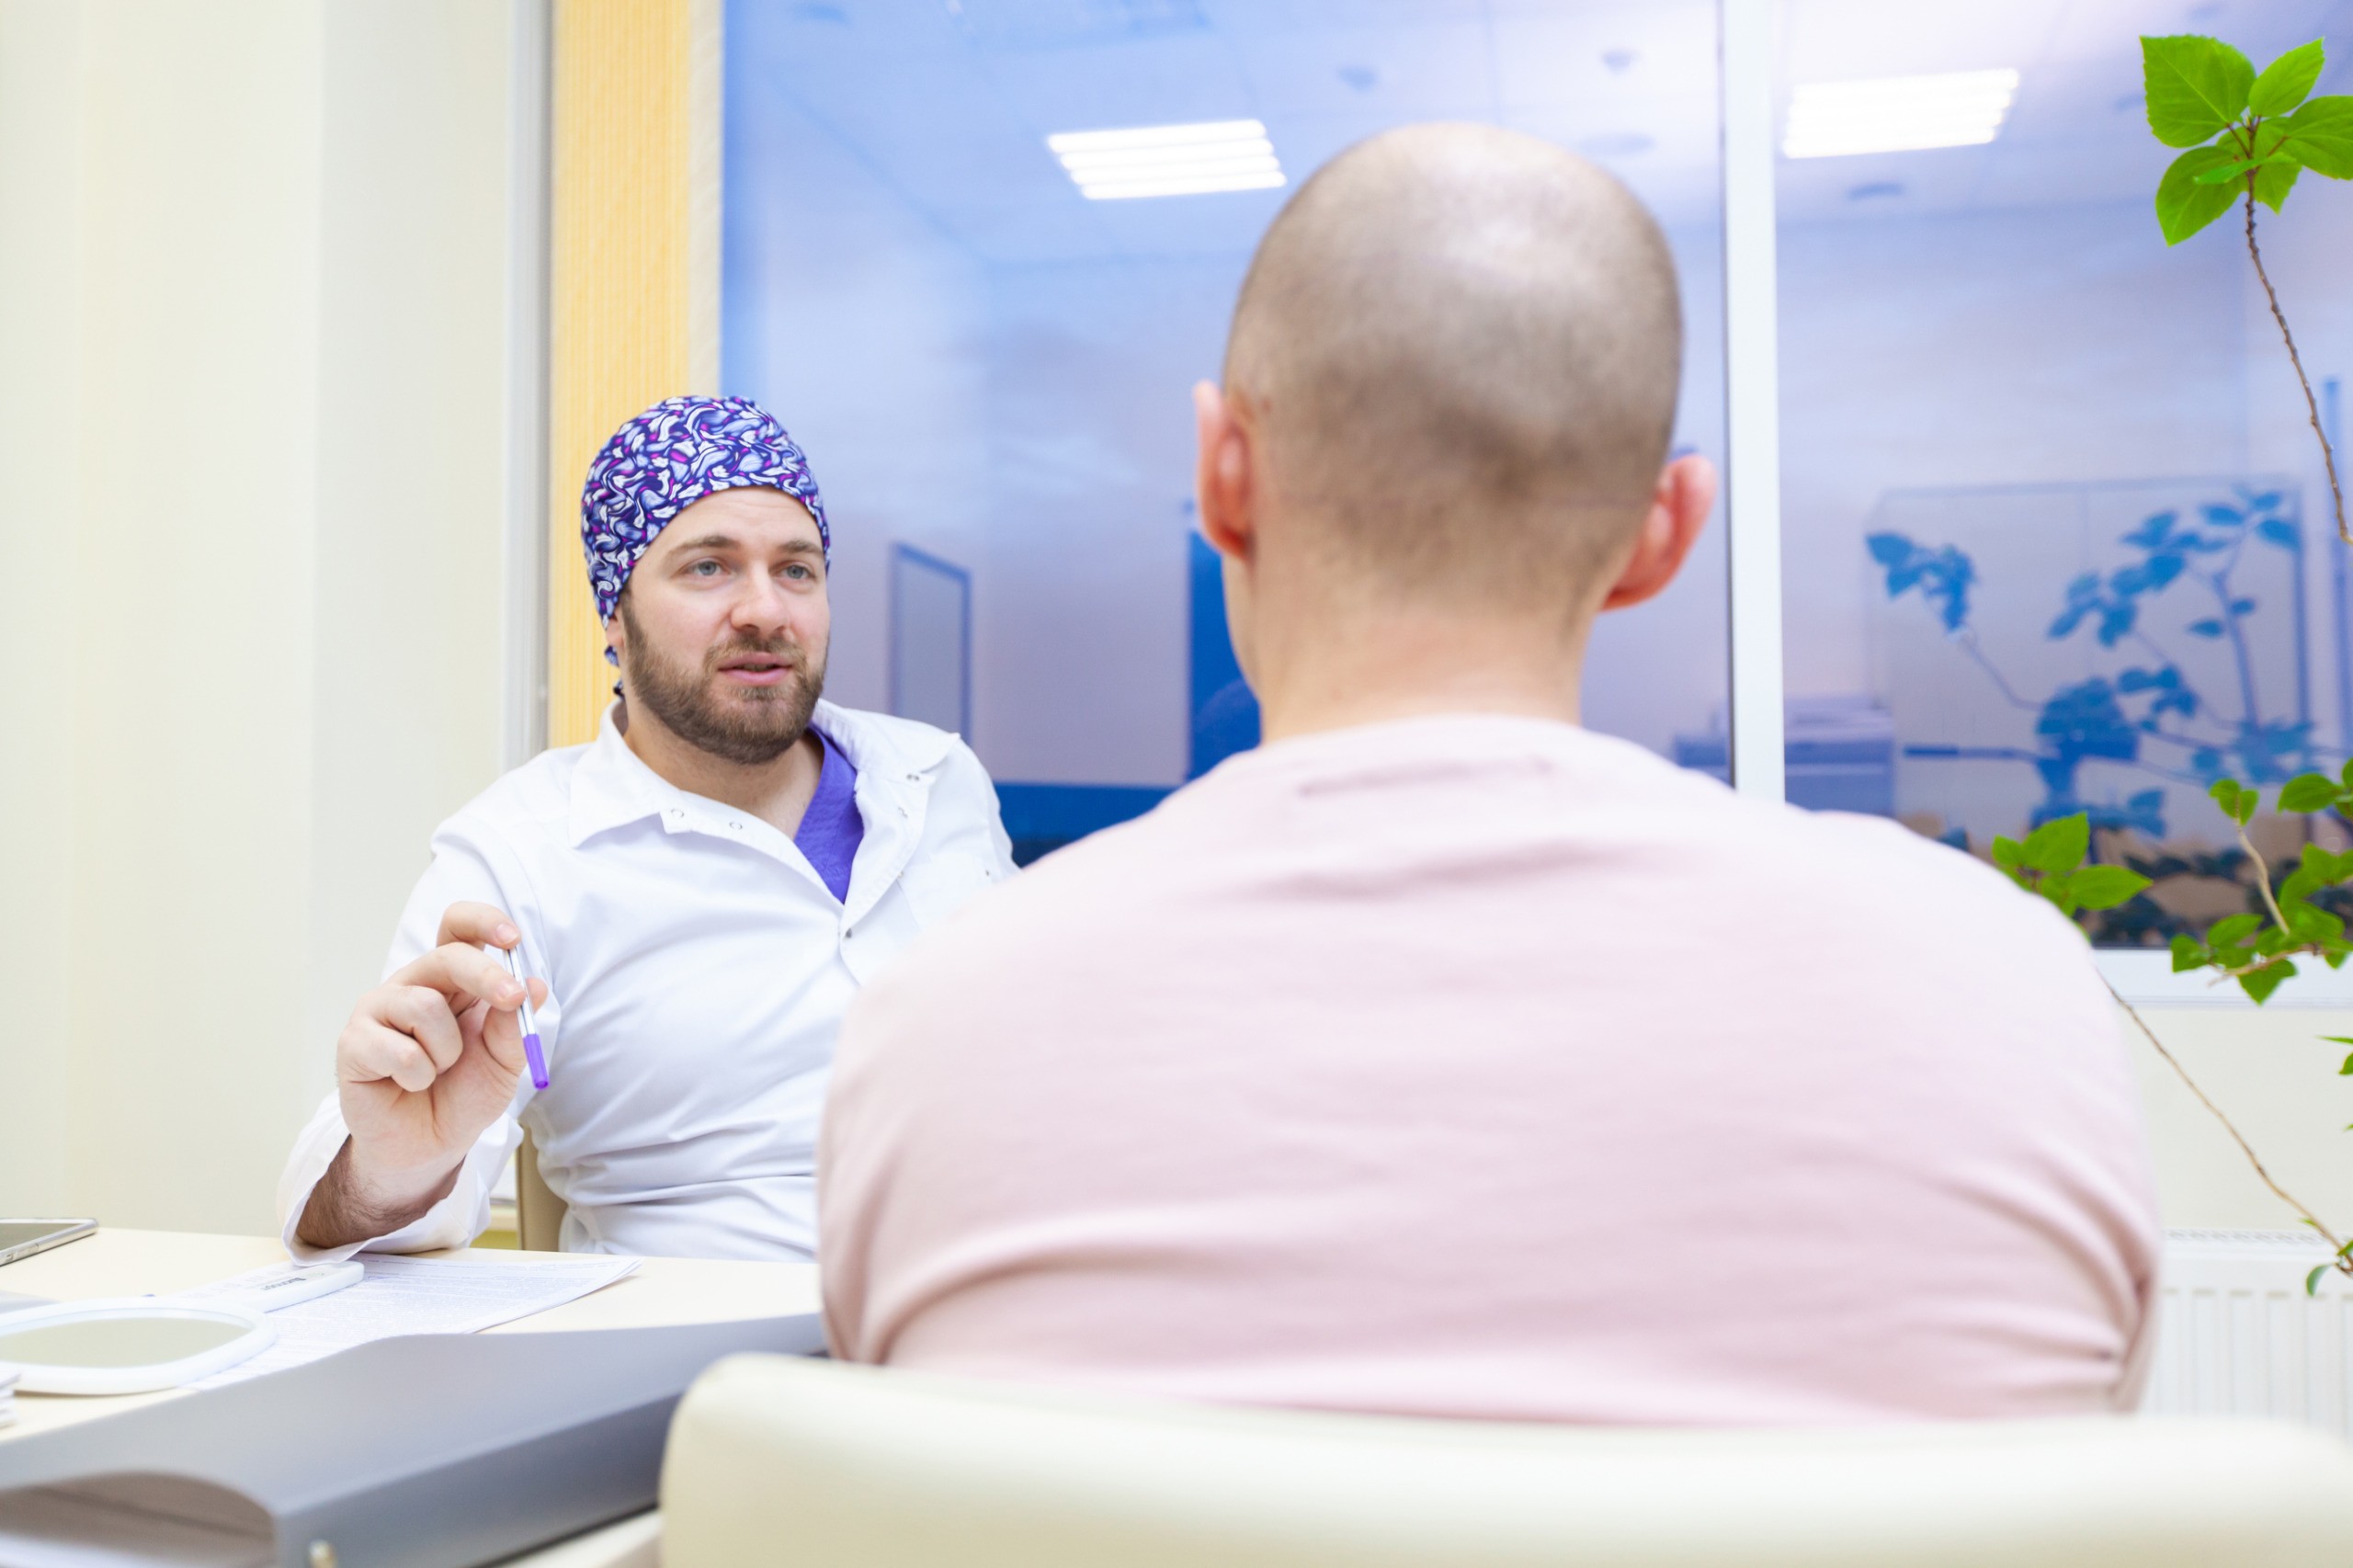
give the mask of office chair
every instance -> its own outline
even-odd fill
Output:
[[[2353,1449],[2310,1429],[2260,1421],[2096,1418],[1812,1430],[1630,1429],[1335,1415],[1093,1397],[789,1358],[742,1356],[719,1362],[690,1389],[672,1426],[662,1483],[665,1568],[2301,1568],[2353,1562]]]
[[[517,1246],[520,1251],[562,1251],[561,1232],[567,1207],[549,1186],[540,1171],[536,1145],[529,1131],[525,1131],[516,1157]]]

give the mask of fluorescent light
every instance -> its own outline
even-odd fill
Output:
[[[2019,76],[2015,70],[2004,69],[1894,78],[1799,84],[1790,106],[1782,153],[1796,159],[1989,143],[1995,140],[2014,98]]]
[[[1287,181],[1263,124],[1254,119],[1056,133],[1045,140],[1082,193],[1089,199],[1115,199],[1281,187]]]

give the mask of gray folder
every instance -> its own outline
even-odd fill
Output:
[[[423,1335],[376,1341],[300,1368],[123,1412],[57,1431],[0,1443],[0,1568],[49,1568],[70,1560],[168,1562],[211,1568],[473,1568],[651,1507],[672,1411],[690,1381],[715,1359],[742,1350],[808,1355],[824,1347],[819,1317],[800,1315],[719,1324],[536,1334]]]

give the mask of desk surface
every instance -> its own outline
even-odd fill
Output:
[[[484,1332],[540,1332],[716,1322],[817,1311],[820,1303],[815,1264],[645,1258],[636,1273],[580,1299]],[[286,1259],[278,1239],[104,1228],[90,1236],[0,1268],[0,1291],[67,1300],[179,1291]],[[148,1394],[104,1397],[17,1394],[15,1426],[0,1428],[0,1442],[185,1392],[177,1390]],[[479,1256],[502,1261],[528,1261],[535,1255],[487,1250]]]

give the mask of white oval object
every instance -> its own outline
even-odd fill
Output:
[[[259,1312],[235,1302],[180,1302],[168,1298],[138,1297],[79,1301],[15,1312],[0,1318],[0,1362],[17,1369],[18,1392],[97,1395],[144,1392],[176,1387],[236,1365],[275,1343],[276,1331]]]

